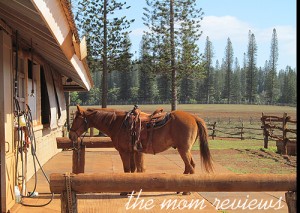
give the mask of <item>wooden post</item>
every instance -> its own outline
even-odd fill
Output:
[[[66,93],[66,106],[67,120],[66,119],[67,125],[67,130],[69,133],[70,129],[70,110],[69,112],[70,104],[70,92],[66,92],[65,95]]]
[[[297,197],[296,192],[292,191],[288,191],[290,192],[286,192],[285,195],[286,201],[288,208],[288,213],[297,213]]]
[[[261,119],[263,131],[264,141],[264,148],[267,149],[268,147],[268,131],[266,127],[266,123],[265,120],[266,120],[264,116],[264,113],[262,113],[262,115]]]
[[[216,123],[218,122],[214,122],[213,127],[212,131],[213,129],[212,134],[212,138],[214,141],[215,136],[216,137],[215,133],[216,129]]]
[[[94,127],[90,127],[90,137],[93,137],[94,135]]]
[[[85,146],[79,144],[78,149],[73,150],[72,163],[72,173],[76,174],[83,173],[84,173],[85,163]]]
[[[243,131],[244,127],[243,126],[243,121],[241,124],[240,136],[241,134],[241,140],[244,140],[243,134],[244,132]]]
[[[60,196],[61,202],[61,213],[70,213],[68,205],[68,200],[67,191],[63,191]],[[76,213],[78,212],[77,203],[77,197],[75,192],[73,191],[71,191],[72,203],[72,205],[71,210],[72,208],[72,213]]]
[[[287,144],[288,140],[286,136],[287,134],[287,130],[286,132],[287,126],[287,113],[285,113],[283,114],[282,129],[283,135],[282,140],[283,144],[282,149],[282,155],[287,155],[288,151],[287,153]]]

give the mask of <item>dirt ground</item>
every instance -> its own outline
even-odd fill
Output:
[[[271,151],[261,150],[239,149],[225,149],[223,150],[211,150],[214,161],[220,164],[226,168],[236,173],[245,173],[268,174],[295,174],[297,171],[297,156],[283,156],[279,154],[275,153]]]
[[[224,149],[222,150],[212,150],[213,159],[226,168],[236,173],[250,173],[281,174],[295,174],[297,171],[297,156],[283,156],[272,151],[262,149],[258,150],[250,149]],[[191,108],[189,111],[197,114],[202,117],[213,118],[226,119],[230,118],[237,119],[239,118],[245,121],[251,118],[255,122],[259,122],[262,114],[281,116],[286,112],[292,119],[296,119],[296,107],[265,106],[251,105],[210,105],[212,106],[206,105],[200,110]]]

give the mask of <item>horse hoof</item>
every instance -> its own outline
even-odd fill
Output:
[[[127,196],[129,194],[136,194],[136,191],[132,191],[134,192],[122,192],[121,191],[120,196]]]
[[[128,194],[128,192],[122,192],[121,191],[120,196],[127,196]]]
[[[191,195],[191,192],[183,192],[182,195]]]

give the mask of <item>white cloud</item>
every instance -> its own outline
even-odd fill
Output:
[[[249,24],[243,22],[232,16],[223,16],[219,17],[215,16],[207,16],[203,18],[201,29],[202,27],[204,37],[209,36],[210,41],[219,40],[227,40],[228,36],[231,40],[240,41],[247,41],[248,37],[248,32],[250,28],[251,28]]]
[[[143,28],[139,28],[133,29],[130,35],[133,36],[142,37],[142,36],[146,30],[147,32],[148,30],[148,28],[144,27]]]
[[[201,23],[202,24],[201,29],[203,31],[203,35],[201,38],[201,42],[203,46],[205,38],[206,40],[207,35],[215,48],[216,59],[222,59],[228,36],[233,44],[234,52],[240,55],[236,55],[241,61],[242,57],[242,52],[246,51],[248,42],[248,36],[249,30],[254,33],[258,48],[258,66],[263,66],[263,62],[269,58],[270,48],[273,30],[275,27],[277,34],[279,50],[279,61],[280,69],[287,65],[296,66],[296,27],[290,26],[285,26],[279,25],[266,28],[258,28],[248,23],[242,21],[235,17],[231,16],[206,16]]]

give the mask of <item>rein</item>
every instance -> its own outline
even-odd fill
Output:
[[[84,121],[76,130],[74,128],[70,128],[70,131],[76,132],[75,133],[76,134],[79,139],[80,137],[80,145],[84,144],[83,143],[83,140],[86,134],[87,128],[88,130],[88,121],[86,117],[82,116],[81,116]],[[83,135],[79,135],[77,132],[83,125],[85,125],[84,127],[84,131],[85,133]],[[76,142],[74,140],[73,142],[73,146],[72,150],[78,150],[79,148],[79,143],[78,146],[76,146]]]

